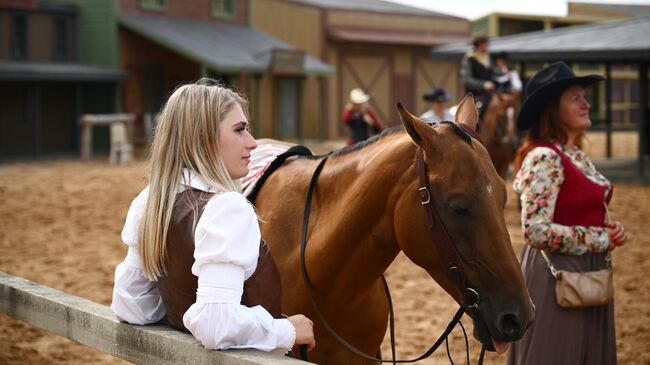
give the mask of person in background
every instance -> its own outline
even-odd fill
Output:
[[[429,92],[423,95],[423,100],[429,102],[430,108],[421,115],[420,118],[430,124],[435,124],[444,121],[453,121],[454,119],[446,105],[450,99],[450,98],[442,87],[436,86]]]
[[[370,96],[357,87],[350,92],[349,104],[347,104],[342,117],[344,124],[350,129],[350,137],[348,141],[348,145],[352,145],[365,140],[374,134],[380,133],[384,128],[368,104]]]
[[[256,348],[260,350],[287,353],[295,345],[306,344],[311,350],[315,345],[312,321],[299,313],[284,319],[280,310],[280,277],[268,248],[261,239],[257,216],[253,207],[240,192],[239,179],[248,174],[251,151],[256,148],[256,142],[250,134],[246,99],[210,79],[202,79],[195,83],[181,86],[169,97],[160,115],[151,150],[149,184],[131,203],[121,236],[128,249],[125,260],[116,267],[111,309],[120,320],[139,325],[154,323],[164,319],[173,327],[190,333],[208,349]]]
[[[494,67],[497,71],[493,73],[493,80],[495,83],[497,92],[516,94],[520,94],[522,90],[522,82],[517,71],[509,67],[508,54],[504,51],[496,53],[493,57],[494,61]]]
[[[479,35],[474,38],[472,43],[473,48],[466,53],[461,61],[460,74],[466,93],[471,92],[475,99],[477,108],[481,117],[490,101],[491,97],[491,93],[495,91],[496,85],[493,80],[495,69],[491,66],[489,51],[489,38],[484,35]]]
[[[610,252],[625,244],[627,237],[624,227],[619,221],[611,221],[607,212],[607,206],[612,196],[613,186],[595,167],[581,148],[584,135],[591,125],[588,102],[585,97],[585,87],[605,78],[596,74],[578,78],[564,62],[557,62],[539,71],[529,82],[525,91],[525,100],[518,118],[518,128],[527,131],[524,143],[516,155],[513,187],[520,196],[522,226],[525,244],[520,257],[521,266],[531,298],[536,308],[536,319],[522,339],[512,345],[507,360],[508,365],[563,364],[616,364],[616,345],[613,302],[602,306],[571,308],[559,307],[555,293],[555,280],[540,251],[545,250],[550,257],[550,261],[557,269],[575,272],[597,271],[611,266]]]

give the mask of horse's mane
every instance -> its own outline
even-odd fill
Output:
[[[362,149],[368,146],[389,135],[391,135],[403,130],[403,126],[401,124],[396,126],[385,129],[382,133],[373,136],[359,143],[350,146],[344,147],[332,153],[331,156],[340,156],[348,154]]]
[[[375,135],[364,141],[353,145],[344,147],[331,153],[330,156],[343,156],[362,149],[370,145],[371,145],[387,136],[395,134],[403,130],[403,126],[401,124],[396,126],[385,129],[382,133]],[[461,137],[465,142],[471,145],[471,136],[460,128],[455,122],[444,121],[439,124],[449,124],[457,135]],[[325,155],[306,155],[302,156],[297,156],[298,158],[315,159],[321,159]]]

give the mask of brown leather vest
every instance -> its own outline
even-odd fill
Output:
[[[157,285],[167,312],[167,320],[171,326],[180,330],[187,331],[183,323],[183,315],[196,300],[196,293],[198,285],[198,278],[192,274],[191,269],[194,262],[194,213],[196,208],[196,222],[200,218],[207,203],[213,195],[197,190],[189,189],[177,195],[174,206],[166,243],[168,258],[166,264],[167,274],[157,280]],[[280,299],[280,276],[266,243],[262,239],[260,243],[259,256],[256,270],[250,278],[245,280],[241,304],[250,307],[261,305],[275,318],[281,318]]]

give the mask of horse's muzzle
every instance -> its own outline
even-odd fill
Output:
[[[510,342],[518,340],[522,338],[525,332],[533,322],[534,314],[534,308],[530,316],[523,315],[516,311],[504,310],[497,315],[493,326],[489,326],[486,318],[480,308],[470,308],[474,324],[474,337],[482,343],[488,351],[495,351],[494,340],[501,342]]]

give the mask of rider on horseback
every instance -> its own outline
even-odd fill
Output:
[[[474,95],[479,113],[480,117],[489,103],[491,96],[491,92],[495,90],[496,86],[492,79],[495,72],[490,62],[490,57],[488,52],[489,46],[489,38],[484,35],[479,35],[474,38],[473,43],[473,49],[467,52],[463,58],[460,70],[460,74],[467,93],[470,92]]]
[[[493,58],[495,71],[493,75],[493,80],[496,85],[496,91],[499,92],[513,94],[519,94],[522,90],[522,82],[516,70],[509,67],[508,62],[508,52],[502,51],[493,55]]]

